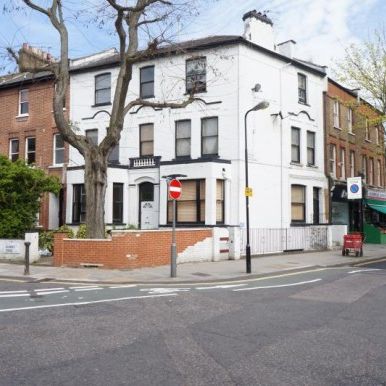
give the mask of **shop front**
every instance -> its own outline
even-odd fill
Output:
[[[365,210],[364,227],[365,239],[367,243],[386,244],[386,190],[367,188],[365,195]]]

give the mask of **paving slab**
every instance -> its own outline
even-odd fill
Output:
[[[334,250],[315,252],[302,252],[260,256],[252,258],[252,273],[248,275],[245,271],[245,260],[227,260],[216,262],[203,262],[179,264],[177,268],[177,278],[170,278],[170,266],[165,266],[127,270],[111,270],[99,268],[75,268],[31,265],[29,277],[23,276],[25,266],[18,264],[0,263],[0,278],[20,279],[44,281],[48,280],[101,283],[169,283],[210,282],[236,280],[306,270],[316,267],[326,267],[349,266],[374,260],[386,258],[386,245],[367,244],[364,249],[364,256],[359,258],[351,256],[341,256],[341,250]]]

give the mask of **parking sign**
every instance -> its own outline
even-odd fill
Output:
[[[348,199],[362,199],[362,178],[360,177],[350,177],[352,178],[347,178],[347,187]]]

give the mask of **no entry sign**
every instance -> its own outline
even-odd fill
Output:
[[[181,186],[181,182],[176,179],[174,179],[170,181],[169,186],[169,194],[170,198],[175,200],[180,198],[182,189]]]

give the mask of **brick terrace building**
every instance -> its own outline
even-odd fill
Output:
[[[47,72],[42,72],[37,74],[19,73],[0,77],[0,153],[7,156],[12,160],[23,159],[27,162],[45,170],[48,174],[57,176],[64,183],[63,167],[68,161],[68,146],[63,141],[56,128],[52,110],[52,104],[54,87],[53,76]],[[37,224],[45,229],[55,229],[64,222],[65,214],[64,202],[63,198],[64,194],[63,189],[58,197],[50,193],[43,197]],[[66,106],[70,106],[67,100]]]
[[[361,202],[347,201],[347,186],[346,181],[347,177],[362,176],[367,191],[373,190],[382,191],[385,186],[384,130],[380,120],[382,114],[369,104],[358,97],[355,92],[344,87],[331,79],[328,79],[328,90],[325,96],[325,128],[326,140],[325,169],[330,181],[331,194],[330,221],[334,224],[348,224],[351,231],[362,230]]]

